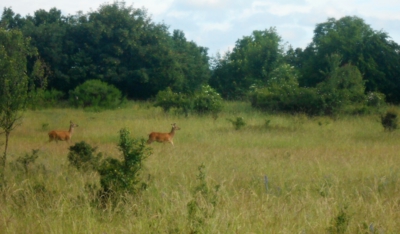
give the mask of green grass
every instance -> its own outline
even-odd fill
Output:
[[[35,149],[39,149],[39,157],[26,176],[9,164],[6,176],[8,184],[1,189],[0,204],[0,229],[7,233],[190,233],[187,204],[194,199],[193,191],[198,185],[198,167],[204,163],[207,183],[211,187],[220,185],[214,214],[204,218],[201,231],[208,233],[398,233],[400,229],[400,156],[400,132],[384,132],[377,116],[354,116],[338,118],[334,120],[324,117],[308,118],[302,115],[295,116],[266,114],[253,110],[247,103],[228,103],[216,120],[206,116],[193,116],[185,117],[165,114],[147,103],[129,103],[126,108],[98,113],[71,109],[53,109],[25,112],[22,124],[11,133],[8,162],[12,162]],[[48,142],[47,132],[51,130],[67,130],[71,120],[80,126],[75,129],[71,145],[80,141],[85,141],[95,147],[106,156],[118,157],[118,133],[121,128],[128,127],[133,138],[146,138],[151,131],[170,132],[171,123],[176,123],[182,129],[177,131],[174,139],[175,147],[168,144],[152,143],[153,153],[145,162],[144,176],[150,178],[148,189],[136,197],[127,195],[127,203],[118,203],[114,209],[100,210],[90,205],[91,194],[85,188],[86,183],[98,184],[99,177],[93,172],[81,173],[67,165],[68,145],[64,142]],[[236,131],[226,118],[234,119],[239,116],[244,118],[246,126]],[[199,204],[210,207],[207,201],[199,199]],[[268,191],[265,185],[265,175],[268,179]]]

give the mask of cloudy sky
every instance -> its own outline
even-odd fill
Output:
[[[249,35],[255,30],[264,30],[274,26],[283,40],[294,47],[304,47],[311,42],[316,24],[325,22],[332,17],[338,19],[344,16],[357,16],[361,18],[375,30],[381,30],[389,34],[393,41],[400,44],[400,0],[394,0],[279,0],[164,0],[125,0],[126,5],[146,9],[154,22],[162,22],[170,27],[170,30],[178,29],[184,32],[188,40],[193,41],[198,45],[209,48],[209,55],[214,55],[218,52],[223,53],[233,48],[237,40]],[[54,7],[62,11],[63,15],[74,15],[79,11],[85,13],[98,10],[99,6],[108,2],[103,0],[84,1],[80,0],[34,0],[13,0],[9,1],[0,0],[0,12],[6,7],[11,7],[14,12],[22,16],[31,15],[37,10],[41,9],[48,10]]]

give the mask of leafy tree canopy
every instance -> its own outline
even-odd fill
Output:
[[[49,11],[41,10],[36,11],[33,16],[28,16],[24,18],[14,14],[11,9],[4,9],[0,25],[8,29],[18,28],[28,37],[32,38],[31,43],[37,47],[41,57],[48,66],[51,72],[49,76],[49,88],[54,88],[66,93],[85,81],[92,79],[101,80],[114,85],[130,98],[145,99],[152,97],[159,91],[169,87],[178,92],[193,92],[208,82],[210,71],[208,61],[207,49],[196,45],[193,41],[187,41],[183,33],[177,30],[171,35],[168,28],[165,24],[152,22],[145,9],[136,9],[131,6],[126,6],[124,2],[113,2],[115,3],[101,5],[98,10],[85,14],[81,12],[76,15],[62,16],[61,11],[54,8]]]
[[[398,92],[400,85],[400,49],[399,45],[392,41],[386,32],[374,30],[360,18],[348,16],[338,20],[331,18],[326,22],[317,25],[314,31],[314,36],[311,44],[299,55],[301,62],[299,62],[292,50],[291,58],[294,63],[300,70],[300,76],[299,81],[302,86],[312,87],[321,82],[323,78],[320,74],[320,71],[325,69],[329,66],[324,57],[331,54],[340,54],[342,58],[340,66],[351,63],[359,69],[366,83],[366,91],[378,91],[386,94],[388,102],[400,102],[400,92]]]
[[[263,31],[254,31],[251,36],[246,36],[236,42],[235,48],[223,58],[218,58],[214,63],[214,69],[210,84],[226,98],[240,98],[246,95],[251,85],[258,84],[263,84],[271,78],[271,74],[283,61],[283,48],[281,44],[281,38],[277,33],[275,28],[271,28]]]

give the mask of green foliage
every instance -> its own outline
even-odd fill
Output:
[[[214,216],[215,211],[218,200],[219,185],[216,185],[212,190],[206,180],[205,166],[203,164],[198,167],[199,174],[197,175],[198,184],[192,192],[192,200],[187,203],[188,217],[188,226],[191,233],[209,233],[210,231],[208,228],[208,220]]]
[[[36,159],[38,158],[38,154],[39,150],[38,149],[34,149],[31,154],[25,154],[25,156],[20,156],[22,157],[17,158],[16,162],[18,162],[23,167],[25,174],[28,174],[28,169],[29,165],[35,163]]]
[[[337,54],[334,54],[326,58],[330,67],[328,71],[322,73],[326,76],[325,80],[317,85],[318,92],[322,99],[324,104],[324,113],[329,114],[334,114],[338,112],[346,106],[355,103],[359,103],[364,102],[366,98],[364,93],[365,89],[364,82],[361,74],[357,67],[348,64],[340,67],[341,61],[341,56]]]
[[[392,131],[397,129],[399,120],[398,117],[399,116],[397,110],[393,108],[389,108],[384,116],[381,116],[381,123],[385,130]]]
[[[223,105],[223,101],[219,94],[212,88],[208,85],[203,85],[200,90],[196,92],[193,98],[193,109],[195,113],[202,114],[208,114],[210,113],[215,114],[219,113],[222,109]]]
[[[273,74],[277,74],[268,81],[266,86],[261,88],[254,87],[250,93],[252,106],[261,109],[272,111],[282,111],[292,113],[297,113],[301,112],[310,115],[318,115],[322,114],[329,115],[333,115],[342,111],[350,105],[359,104],[364,105],[366,98],[364,93],[365,87],[361,74],[355,66],[350,65],[340,66],[340,56],[335,54],[326,58],[330,67],[327,72],[321,72],[326,78],[314,88],[299,87],[297,80],[295,71],[290,72],[292,68],[287,65],[284,65],[276,69]]]
[[[187,96],[187,95],[180,93],[176,93],[172,91],[170,87],[169,86],[166,90],[160,91],[157,94],[155,100],[154,106],[156,107],[160,107],[162,108],[164,112],[169,112],[172,108],[179,109],[185,110],[183,111],[187,113],[192,109],[191,105],[191,101]]]
[[[317,93],[316,89],[310,88],[295,87],[281,86],[273,86],[268,88],[254,89],[250,94],[251,102],[252,106],[256,108],[261,110],[278,112],[299,113],[305,113],[309,115],[318,115],[323,113],[323,101]]]
[[[398,65],[400,62],[400,57],[398,53],[400,46],[389,38],[391,37],[382,30],[374,30],[359,17],[351,16],[347,16],[337,20],[333,18],[329,18],[326,22],[321,23],[316,26],[312,43],[299,55],[297,59],[302,61],[297,64],[301,74],[299,81],[301,86],[314,87],[325,79],[325,77],[321,77],[319,71],[325,70],[331,66],[325,58],[326,55],[337,53],[342,54],[341,66],[351,63],[358,68],[366,82],[365,85],[367,91],[377,91],[385,94],[388,102],[393,102],[398,103],[400,100],[399,83],[400,75],[400,68]]]
[[[99,196],[103,198],[111,197],[116,194],[120,194],[126,192],[133,194],[137,193],[142,189],[146,188],[147,184],[141,180],[140,174],[143,166],[143,162],[151,153],[150,149],[146,147],[144,139],[131,139],[129,130],[125,129],[120,129],[120,138],[118,146],[120,151],[122,154],[122,161],[115,158],[108,158],[102,161],[98,169],[100,176],[101,191],[99,192]]]
[[[32,109],[36,109],[47,108],[56,107],[63,100],[64,96],[65,96],[63,92],[53,89],[48,90],[36,89],[38,90],[31,91],[29,95],[30,95],[29,108]]]
[[[236,120],[234,120],[227,118],[227,121],[231,122],[233,125],[236,131],[237,130],[238,130],[242,128],[246,125],[246,122],[245,122],[243,117],[237,117]]]
[[[15,128],[22,116],[22,111],[25,110],[28,99],[28,95],[29,75],[35,76],[34,72],[30,74],[27,71],[27,58],[30,56],[35,56],[37,52],[34,48],[31,47],[29,39],[24,38],[22,32],[15,30],[6,30],[0,27],[0,128],[5,132],[5,143],[3,156],[0,159],[0,180],[4,180],[4,174],[3,174],[6,163],[8,144],[10,133]]]
[[[70,165],[75,167],[79,170],[87,171],[88,170],[96,170],[98,167],[101,157],[102,159],[102,154],[100,153],[96,154],[98,155],[94,155],[94,154],[97,149],[96,147],[93,148],[92,146],[87,143],[83,141],[80,142],[74,145],[69,147],[68,160]]]
[[[236,42],[234,49],[223,58],[218,57],[214,62],[214,70],[209,84],[225,97],[223,98],[234,99],[240,99],[245,98],[249,90],[249,86],[263,84],[271,78],[271,74],[283,61],[283,53],[280,36],[277,33],[275,28],[271,28],[263,31],[253,31],[252,35],[244,37]]]
[[[386,106],[385,97],[385,95],[381,93],[377,92],[368,92],[366,95],[367,101],[367,105],[373,107],[382,107]]]
[[[85,108],[89,107],[94,108],[108,109],[112,109],[117,107],[121,104],[122,100],[121,93],[118,89],[113,86],[99,80],[89,80],[81,85],[75,88],[75,90],[69,92],[69,100],[71,104],[76,107],[81,107]]]
[[[183,32],[179,30],[173,30],[172,40],[173,50],[175,52],[174,59],[179,65],[176,73],[178,73],[173,84],[171,84],[175,92],[181,92],[190,94],[201,88],[202,85],[207,84],[210,77],[209,58],[207,54],[208,49],[204,47],[198,46],[192,41],[187,41],[187,40]]]
[[[191,112],[198,114],[210,114],[217,115],[222,109],[223,105],[223,101],[219,94],[212,88],[208,85],[203,85],[200,90],[194,93],[194,95],[188,95],[180,93],[175,93],[169,88],[163,91],[161,91],[157,94],[154,106],[162,108],[165,112],[169,112],[173,108],[183,113],[187,116]]]
[[[11,8],[5,9],[0,24],[8,29],[18,28],[28,37],[32,38],[32,44],[37,47],[42,59],[51,68],[48,87],[67,93],[86,81],[90,79],[98,79],[114,85],[127,97],[138,99],[148,99],[155,95],[161,90],[171,87],[177,92],[193,92],[208,81],[210,74],[208,61],[207,48],[199,46],[195,43],[186,39],[183,32],[176,30],[171,34],[168,26],[163,23],[153,22],[146,9],[129,6],[123,1],[116,1],[112,3],[101,4],[98,9],[85,13],[79,11],[76,15],[63,16],[60,9],[52,8],[48,11],[40,9],[34,12],[33,16],[21,17],[19,14],[15,15]]]

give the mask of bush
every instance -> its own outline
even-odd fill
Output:
[[[193,109],[196,113],[201,114],[215,114],[219,113],[222,109],[223,106],[222,101],[223,101],[219,94],[212,88],[208,85],[203,85],[200,91],[196,92],[193,98]]]
[[[392,108],[388,110],[384,116],[381,116],[381,123],[385,130],[392,131],[397,129],[398,127],[398,112],[393,108]]]
[[[29,99],[28,104],[27,102],[29,108],[35,110],[35,109],[56,107],[55,106],[64,98],[64,93],[60,91],[54,89],[48,90],[36,89],[38,90],[31,91],[29,94]]]
[[[70,147],[69,150],[68,158],[70,165],[75,167],[79,170],[81,169],[86,171],[87,169],[95,170],[98,168],[99,162],[102,156],[101,152],[96,155],[94,155],[94,154],[97,149],[98,148],[94,148],[82,140],[81,142],[77,143],[73,146]]]
[[[365,87],[361,74],[357,67],[350,64],[340,67],[340,56],[333,55],[328,57],[331,70],[322,74],[327,77],[324,81],[320,83],[314,88],[299,87],[296,76],[283,72],[289,69],[285,67],[276,71],[276,77],[271,78],[266,84],[266,86],[260,88],[254,87],[250,94],[251,103],[253,107],[265,110],[274,111],[280,111],[292,113],[305,113],[309,115],[334,115],[345,110],[349,106],[356,106],[365,105],[366,96],[364,95]],[[382,98],[378,94],[377,97],[372,97],[372,100],[378,101]]]
[[[43,94],[43,102],[46,107],[52,107],[54,106],[62,100],[64,100],[63,99],[65,95],[62,91],[59,91],[55,89],[50,89],[52,90],[45,90]]]
[[[343,110],[346,106],[365,102],[365,82],[362,77],[361,73],[357,67],[351,64],[340,66],[341,62],[341,56],[337,54],[334,54],[326,57],[330,66],[330,70],[322,73],[325,75],[325,80],[317,85],[318,94],[321,96],[324,104],[324,113],[328,115],[333,115]]]
[[[89,80],[76,87],[75,90],[69,92],[69,100],[70,104],[78,108],[81,107],[86,108],[88,107],[104,109],[111,109],[115,108],[121,104],[123,100],[122,96],[120,91],[112,85],[108,85],[108,84],[99,80]]]
[[[180,110],[187,115],[192,108],[192,104],[190,99],[184,94],[178,93],[174,93],[169,86],[166,90],[158,92],[156,96],[156,98],[154,106],[157,107],[161,107],[165,113],[169,112],[173,108]]]
[[[121,129],[120,131],[119,150],[121,151],[123,159],[119,160],[114,158],[108,158],[101,162],[101,164],[98,169],[100,176],[100,183],[102,188],[99,194],[101,199],[112,197],[113,195],[125,192],[135,194],[142,189],[147,187],[147,184],[141,181],[140,175],[142,168],[143,162],[151,153],[150,149],[146,147],[144,139],[130,139],[130,132],[126,129]]]
[[[236,120],[228,119],[226,120],[232,123],[235,129],[235,130],[239,130],[240,129],[246,125],[246,123],[243,118],[244,117],[237,117]]]
[[[163,91],[158,92],[155,102],[154,106],[163,108],[164,112],[168,112],[172,109],[176,109],[177,111],[187,115],[191,112],[198,114],[211,114],[215,115],[219,113],[222,109],[223,104],[223,100],[217,92],[209,86],[205,85],[198,91],[193,95],[188,95],[179,93],[175,93],[169,88]]]
[[[310,115],[318,115],[324,112],[323,105],[323,101],[314,88],[291,87],[287,87],[281,86],[282,87],[265,88],[257,89],[251,93],[250,98],[252,106],[259,109],[269,111],[273,111],[293,113],[304,113]]]

